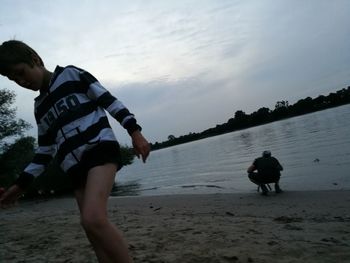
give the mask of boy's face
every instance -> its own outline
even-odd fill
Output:
[[[7,74],[7,77],[11,80],[15,82],[22,87],[28,89],[36,91],[38,91],[42,86],[44,78],[45,68],[34,63],[33,66],[29,65],[26,63],[18,63],[11,67],[10,70],[9,74]]]

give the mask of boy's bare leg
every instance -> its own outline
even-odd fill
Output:
[[[100,263],[101,262],[109,262],[107,261],[106,261],[108,257],[105,255],[103,250],[100,250],[99,246],[96,247],[92,242],[94,239],[91,237],[90,237],[88,232],[85,232],[90,242],[94,249],[96,255]],[[82,214],[82,209],[84,197],[84,189],[79,189],[75,191],[75,195],[79,208],[81,216]]]
[[[113,262],[132,262],[131,258],[129,257],[127,244],[125,242],[119,230],[108,220],[107,211],[107,203],[114,181],[116,170],[117,170],[116,165],[112,164],[104,164],[106,165],[94,167],[89,171],[85,188],[76,191],[76,197],[81,213],[81,219],[82,225],[95,251],[99,261],[104,263]]]

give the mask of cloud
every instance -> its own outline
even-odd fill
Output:
[[[93,1],[36,1],[32,2],[3,0],[0,12],[0,40],[6,40],[15,36],[33,46],[43,58],[48,68],[53,70],[57,64],[63,65],[73,64],[89,71],[136,113],[151,141],[162,141],[170,134],[179,135],[201,131],[231,118],[236,110],[242,110],[248,113],[263,107],[273,107],[277,100],[288,100],[292,103],[307,96],[317,96],[349,85],[348,81],[350,34],[349,2],[345,0],[332,1],[314,0],[303,3],[296,1],[216,1],[212,0],[196,1],[117,1],[107,0],[97,4]],[[28,93],[17,89],[19,115],[30,119],[32,103],[25,100]],[[0,78],[0,86],[13,88],[5,79]],[[122,132],[113,124],[118,134]]]

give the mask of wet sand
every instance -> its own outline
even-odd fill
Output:
[[[267,262],[350,262],[350,191],[302,191],[298,192],[286,192],[277,195],[273,193],[267,198],[256,193],[235,194],[189,195],[155,196],[149,197],[118,197],[110,198],[109,208],[110,218],[123,232],[129,244],[130,252],[135,262]],[[0,262],[36,262],[98,262],[79,224],[79,215],[74,199],[70,198],[55,199],[30,202],[22,202],[16,207],[6,210],[0,210]]]

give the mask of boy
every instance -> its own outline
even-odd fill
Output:
[[[72,180],[75,196],[80,212],[82,225],[90,242],[93,247],[99,262],[131,262],[126,245],[119,230],[108,220],[107,211],[107,201],[114,182],[116,172],[121,168],[119,145],[108,122],[104,109],[108,111],[130,134],[136,155],[145,162],[150,152],[150,145],[140,132],[141,128],[134,117],[123,104],[114,97],[88,72],[73,66],[68,66],[64,68],[57,66],[53,73],[46,69],[41,58],[31,47],[20,41],[10,40],[0,45],[0,74],[7,77],[22,87],[35,91],[40,91],[40,95],[35,100],[35,116],[38,127],[38,142],[39,146],[33,160],[10,188],[0,196],[0,204],[2,208],[14,203],[34,179],[44,171],[45,167],[55,155],[63,170],[69,175]]]

